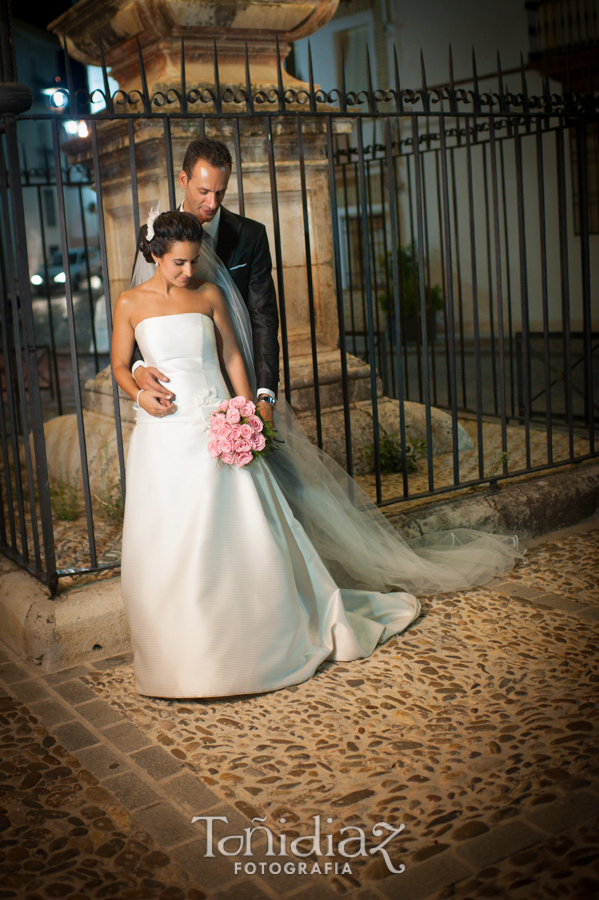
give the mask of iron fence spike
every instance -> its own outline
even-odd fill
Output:
[[[136,35],[136,40],[137,46],[141,80],[142,82],[142,95],[145,113],[151,116],[151,105],[148,88],[145,67],[139,36],[140,35]]]
[[[102,37],[103,36],[99,35],[99,40],[102,72],[106,105],[107,109],[111,115],[114,114],[114,105],[110,89],[107,69],[105,59]]]
[[[403,113],[404,111],[400,80],[398,61],[397,47],[394,41],[394,73],[395,79],[396,101],[396,108],[399,113]]]
[[[281,111],[285,111],[285,101],[283,80],[282,73],[282,67],[280,55],[280,46],[278,34],[276,36],[277,75],[279,98],[279,108]]]
[[[254,109],[250,73],[249,50],[247,40],[245,42],[245,66],[246,88],[246,95],[247,93],[246,102],[247,108],[250,113],[253,113]]]
[[[216,40],[213,41],[214,53],[214,80],[215,87],[214,110],[217,114],[222,112],[222,105],[219,74],[218,53]]]
[[[184,37],[182,34],[181,39],[181,87],[180,106],[180,110],[183,115],[187,115],[188,111],[186,78],[185,57]]]
[[[310,40],[308,40],[308,55],[309,77],[309,86],[310,106],[311,112],[316,112],[316,100],[314,82],[313,66],[311,46]]]

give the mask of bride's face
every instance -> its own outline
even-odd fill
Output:
[[[199,243],[193,242],[175,242],[161,258],[153,257],[160,271],[169,284],[184,287],[193,275],[197,266],[200,247]]]

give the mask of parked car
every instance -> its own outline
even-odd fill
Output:
[[[90,285],[92,289],[100,288],[102,284],[101,258],[98,248],[91,247],[85,248],[69,249],[68,256],[72,290],[76,291],[87,288],[88,272],[86,256],[89,264]],[[31,283],[35,291],[40,294],[46,294],[46,278],[47,276],[50,292],[64,290],[66,279],[63,263],[62,250],[56,250],[51,255],[47,263],[47,268],[42,265],[31,278]]]

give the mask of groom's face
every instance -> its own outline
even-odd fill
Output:
[[[184,210],[196,216],[202,224],[212,221],[224,198],[230,177],[230,166],[214,167],[200,158],[196,163],[190,178],[184,170],[179,173],[179,182],[185,193],[183,206]]]

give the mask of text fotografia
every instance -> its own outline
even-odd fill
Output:
[[[376,823],[371,830],[372,838],[385,838],[381,842],[367,849],[367,835],[365,830],[358,826],[347,826],[340,829],[339,834],[345,837],[335,842],[335,835],[322,833],[320,815],[313,815],[314,829],[312,833],[295,838],[288,842],[289,835],[283,833],[275,835],[268,826],[260,824],[244,829],[243,833],[221,837],[216,844],[216,849],[221,856],[234,857],[242,856],[253,857],[252,840],[255,834],[266,834],[267,848],[265,852],[260,849],[260,856],[288,858],[288,862],[234,862],[234,874],[279,873],[307,875],[324,874],[351,874],[351,867],[347,859],[368,858],[378,853],[382,855],[389,871],[396,874],[404,873],[404,864],[394,867],[388,852],[391,843],[405,828],[404,823],[397,827],[385,822]],[[214,831],[214,822],[228,823],[227,816],[193,816],[191,824],[201,821],[206,823],[206,858],[215,858]],[[323,861],[304,862],[296,861],[309,857],[325,857]],[[254,818],[251,823],[263,823],[267,818]],[[336,857],[343,857],[345,862],[330,861]],[[279,823],[286,824],[286,818],[280,818]],[[330,824],[334,821],[330,817],[325,820]]]

